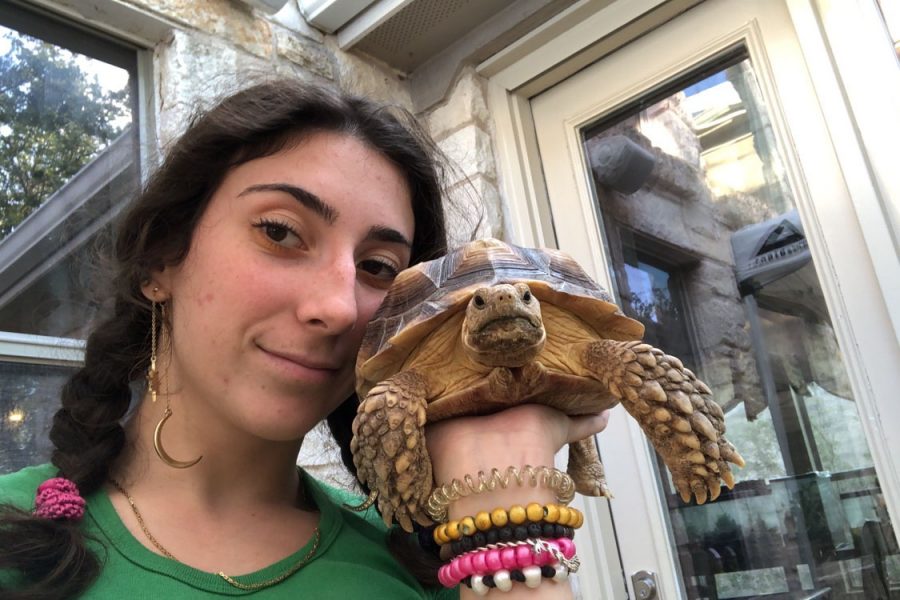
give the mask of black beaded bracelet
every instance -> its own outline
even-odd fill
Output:
[[[543,522],[493,528],[486,531],[480,531],[470,536],[464,536],[459,540],[452,541],[450,545],[452,558],[473,550],[502,542],[509,542],[524,541],[530,538],[542,538],[553,539],[565,537],[573,540],[575,532],[574,528],[557,524]]]

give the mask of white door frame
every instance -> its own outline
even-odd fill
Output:
[[[840,185],[833,186],[833,178],[805,181],[791,155],[786,159],[795,166],[792,181],[800,194],[799,208],[810,231],[810,242],[852,381],[862,421],[894,527],[900,525],[900,481],[897,468],[900,449],[900,403],[893,399],[900,386],[898,332],[900,321],[900,264],[897,251],[897,204],[900,175],[890,173],[886,148],[900,137],[900,116],[893,114],[874,124],[870,113],[860,120],[851,110],[893,110],[900,104],[900,76],[884,64],[867,64],[866,73],[879,75],[879,99],[873,101],[871,91],[854,72],[849,39],[862,31],[871,37],[877,26],[871,0],[779,0],[780,18],[795,31],[799,49],[767,48],[761,43],[760,20],[753,16],[744,27],[706,45],[686,61],[659,54],[653,80],[639,81],[607,102],[611,105],[636,95],[688,65],[741,39],[747,44],[756,67],[764,69],[761,84],[780,124],[805,112],[813,114],[799,139],[784,130],[780,140],[789,154],[833,163]],[[610,2],[582,1],[539,30],[479,66],[479,72],[488,78],[490,108],[495,122],[498,161],[510,240],[525,245],[561,247],[554,233],[547,185],[537,145],[531,99],[579,70],[698,3],[689,1],[621,0]],[[606,456],[616,455],[616,466],[631,474],[623,490],[620,472],[619,495],[632,503],[630,519],[615,511],[618,534],[639,539],[621,554],[626,571],[635,565],[634,547],[644,549],[642,560],[658,571],[663,599],[682,596],[662,501],[655,483],[654,464],[636,423],[622,416],[599,440]],[[593,543],[579,542],[579,552],[599,568],[580,575],[586,597],[623,598],[611,540],[595,540],[610,533],[609,519],[597,502],[588,502],[587,512]],[[554,157],[572,164],[573,201],[590,196],[576,130],[589,115],[567,121],[566,155]],[[603,285],[613,286],[595,223],[592,241],[574,254]],[[799,75],[804,92],[795,94],[790,79]],[[715,10],[719,0],[710,0],[694,10]],[[594,220],[582,203],[573,209]],[[837,25],[843,22],[854,23],[848,31]],[[563,247],[573,244],[568,232]]]

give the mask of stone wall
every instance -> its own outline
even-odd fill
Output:
[[[267,15],[235,0],[129,0],[132,5],[172,24],[170,36],[154,48],[154,88],[159,140],[163,146],[181,131],[187,117],[193,110],[254,81],[275,76],[294,76],[302,79],[332,83],[344,89],[408,108],[412,106],[407,86],[397,74],[373,61],[340,51],[332,36],[325,35],[308,25],[291,2],[275,16]]]
[[[448,211],[451,216],[451,246],[476,237],[503,237],[501,201],[499,193],[490,114],[487,107],[485,80],[476,74],[473,66],[466,66],[462,71],[445,101],[421,117],[452,167],[448,179]]]

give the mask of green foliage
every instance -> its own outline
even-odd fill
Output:
[[[121,132],[122,128],[115,125],[116,119],[128,114],[128,89],[110,92],[103,89],[96,78],[84,72],[72,54],[49,43],[10,33],[5,36],[11,47],[5,56],[0,56],[0,238],[9,233]]]

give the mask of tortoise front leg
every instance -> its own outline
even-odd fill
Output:
[[[619,399],[630,415],[636,419],[673,475],[673,481],[683,500],[687,503],[693,493],[700,505],[709,498],[716,499],[720,493],[720,478],[730,489],[735,484],[728,462],[743,466],[744,460],[725,438],[724,413],[712,398],[710,389],[689,370],[684,368],[680,360],[644,343],[602,340],[581,345],[574,351],[588,375],[598,379]]]
[[[394,519],[407,531],[412,531],[414,521],[427,526],[432,523],[424,509],[433,485],[432,465],[427,451],[424,434],[427,385],[424,377],[413,371],[405,371],[377,384],[360,404],[352,426],[353,436],[351,450],[358,478],[377,494],[377,504],[386,525],[390,526]]]

